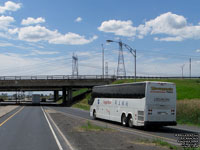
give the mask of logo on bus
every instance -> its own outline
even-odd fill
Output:
[[[151,93],[173,93],[173,88],[165,88],[155,87],[151,87]]]
[[[107,104],[111,104],[111,101],[104,101],[103,103],[106,105]]]

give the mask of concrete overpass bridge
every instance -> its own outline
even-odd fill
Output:
[[[104,77],[100,75],[81,75],[77,76],[65,75],[51,75],[45,76],[47,75],[44,75],[40,76],[0,76],[0,91],[2,92],[17,91],[54,91],[54,97],[56,101],[58,98],[59,91],[62,91],[63,100],[64,104],[70,104],[72,100],[72,90],[76,88],[91,88],[94,86],[108,84],[112,82],[116,79],[114,76],[104,76]]]

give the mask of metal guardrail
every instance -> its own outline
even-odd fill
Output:
[[[66,80],[71,79],[116,79],[116,77],[114,76],[110,76],[94,75],[81,75],[77,76],[67,75],[39,75],[37,76],[0,76],[0,80],[64,80],[68,79]]]
[[[134,76],[121,76],[107,75],[101,76],[103,75],[81,75],[77,76],[69,75],[39,75],[37,76],[0,76],[0,80],[63,80],[80,79],[111,79],[115,80],[120,79],[134,79]],[[200,77],[180,77],[172,76],[166,77],[150,76],[138,76],[135,78],[140,79],[180,79],[184,78],[185,79],[189,79],[193,78],[195,79],[200,78]]]

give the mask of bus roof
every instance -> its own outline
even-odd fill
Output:
[[[119,86],[122,85],[120,86],[125,85],[140,84],[149,84],[153,83],[162,84],[173,84],[173,85],[175,84],[171,82],[167,82],[155,81],[144,81],[142,82],[134,82],[128,83],[116,84],[112,84],[97,86],[94,87],[97,88],[95,87],[99,88],[103,87],[107,86],[105,87],[112,86]]]

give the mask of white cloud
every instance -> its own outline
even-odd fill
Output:
[[[23,19],[21,23],[22,25],[26,25],[35,24],[44,23],[45,21],[45,19],[41,17],[34,19],[36,18],[28,17],[27,19]]]
[[[15,46],[11,43],[5,42],[0,42],[0,47],[10,47]]]
[[[184,38],[180,37],[176,36],[178,37],[171,37],[161,38],[155,37],[154,40],[159,41],[182,41],[183,39]]]
[[[20,3],[15,3],[11,1],[6,1],[8,2],[5,2],[4,6],[0,6],[0,13],[2,14],[6,12],[7,11],[16,11],[21,8],[22,4]]]
[[[95,36],[91,37],[93,38],[87,39],[85,37],[78,34],[69,32],[70,33],[64,34],[66,35],[61,35],[52,39],[49,40],[49,43],[58,44],[62,44],[75,45],[79,45],[86,44],[90,43],[98,38],[99,37]]]
[[[85,37],[78,34],[69,32],[69,33],[64,34],[64,35],[60,33],[56,30],[53,31],[48,29],[47,28],[42,26],[37,25],[35,26],[31,26],[23,27],[19,29],[10,30],[10,33],[14,33],[17,32],[18,36],[19,39],[24,41],[33,42],[43,41],[47,41],[50,43],[55,44],[59,44],[76,45],[87,44],[98,38],[97,36],[93,36],[92,38],[86,39]]]
[[[36,50],[32,50],[32,53],[29,55],[51,55],[58,54],[60,52],[54,51],[42,51]]]
[[[100,27],[98,27],[98,30],[101,31],[109,33],[115,33],[113,34],[123,36],[130,37],[135,36],[136,32],[136,27],[132,26],[132,24],[133,24],[131,20],[126,21],[116,20],[110,20],[102,22]]]
[[[197,49],[196,52],[199,53],[200,51],[200,49]]]
[[[153,38],[158,41],[182,41],[188,39],[200,39],[200,25],[193,25],[187,22],[187,19],[183,16],[171,13],[172,12],[168,12],[163,14],[162,14],[154,19],[147,21],[143,24],[138,25],[140,26],[135,27],[132,25],[132,21],[128,20],[127,21],[115,20],[110,20],[102,22],[100,27],[98,27],[99,30],[105,32],[109,33],[113,33],[117,35],[128,37],[135,37],[135,36],[140,39],[144,38],[144,36],[151,35],[166,35],[167,37],[158,38],[160,37]]]
[[[81,17],[77,17],[75,20],[75,22],[81,22],[82,20],[82,18]]]
[[[10,16],[0,16],[0,30],[7,30],[9,26],[12,26],[10,24],[16,20],[12,17]]]

